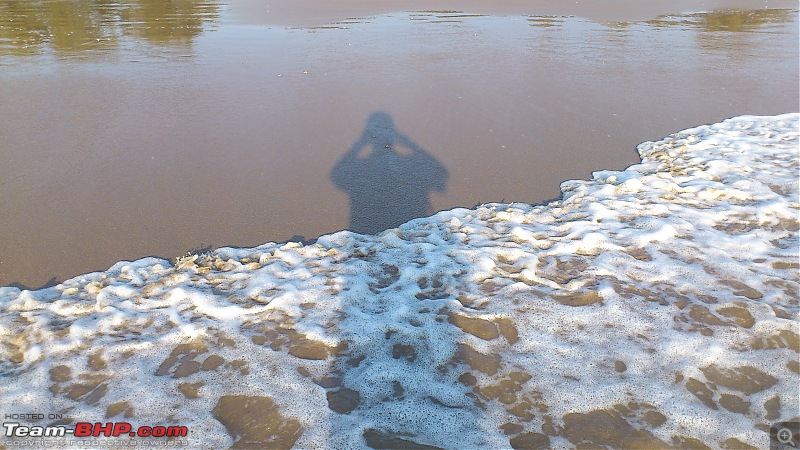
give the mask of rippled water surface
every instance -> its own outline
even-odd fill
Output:
[[[308,239],[345,228],[371,232],[429,212],[492,201],[538,202],[558,195],[560,181],[588,177],[593,170],[620,169],[639,160],[634,148],[640,141],[655,140],[680,129],[741,114],[774,114],[798,110],[798,22],[796,9],[731,10],[665,15],[638,22],[595,21],[561,15],[483,15],[461,10],[404,12],[362,16],[303,28],[241,20],[235,4],[198,1],[0,1],[0,220],[0,285],[38,286],[148,255],[171,257],[205,246],[249,246],[301,236]]]

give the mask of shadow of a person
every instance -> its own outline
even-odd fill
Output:
[[[333,168],[330,176],[333,183],[350,196],[350,223],[348,229],[357,233],[372,234],[397,226],[412,219],[426,216],[432,213],[428,191],[445,192],[448,173],[444,166],[423,149],[395,129],[391,118],[386,112],[375,112],[369,116],[361,137]],[[367,145],[371,145],[371,152],[364,156],[359,156]]]

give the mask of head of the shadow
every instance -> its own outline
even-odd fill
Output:
[[[374,112],[367,119],[362,135],[331,171],[331,179],[338,188],[350,196],[350,223],[348,229],[359,233],[372,234],[398,226],[410,220],[426,216],[432,213],[429,195],[430,191],[444,192],[448,174],[444,166],[428,152],[404,134],[397,130],[390,115],[384,112]]]

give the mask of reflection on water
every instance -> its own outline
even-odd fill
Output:
[[[534,27],[541,28],[557,28],[561,26],[566,16],[530,16],[528,20],[529,25]]]
[[[741,59],[753,51],[764,51],[749,37],[756,33],[774,33],[779,32],[777,28],[792,22],[797,11],[777,9],[773,10],[765,9],[763,10],[737,11],[718,11],[706,13],[699,13],[682,16],[663,16],[645,23],[655,28],[664,27],[682,27],[686,29],[696,29],[700,31],[696,36],[699,47],[711,51],[720,51],[733,60]]]
[[[604,49],[609,45],[633,45],[631,39],[637,39],[641,42],[653,39],[653,33],[669,31],[685,32],[684,36],[696,39],[698,47],[704,50],[721,53],[734,60],[751,55],[752,51],[761,51],[763,43],[757,35],[772,35],[785,33],[786,26],[796,20],[797,11],[786,9],[765,9],[761,10],[729,10],[684,14],[672,14],[659,16],[651,20],[636,22],[610,22],[596,23],[579,21],[570,16],[527,16],[528,25],[549,32],[542,37],[542,46],[548,46],[553,44],[548,41],[571,27],[582,26],[585,32],[600,32],[608,34],[598,50]],[[579,41],[587,40],[586,36],[581,35]]]
[[[203,30],[205,26],[218,18],[219,5],[205,0],[90,0],[74,1],[52,0],[0,0],[0,56],[31,55],[41,54],[48,48],[60,55],[97,50],[111,50],[117,48],[125,37],[141,39],[153,44],[175,46],[188,46]]]
[[[692,28],[698,28],[704,31],[713,32],[719,31],[736,32],[743,32],[754,31],[766,25],[777,24],[786,24],[793,20],[794,11],[777,9],[765,9],[761,10],[739,11],[718,11],[706,13],[699,13],[682,16],[662,16],[644,23],[654,27],[682,26]]]
[[[201,34],[207,26],[218,21],[220,5],[214,0],[90,0],[76,1],[54,0],[0,0],[0,56],[25,56],[42,54],[46,49],[51,49],[59,56],[114,50],[127,37],[162,46],[190,46],[194,38]],[[679,28],[710,32],[753,32],[770,25],[782,25],[791,22],[795,14],[794,10],[764,9],[745,11],[720,11],[680,15],[665,15],[643,22],[608,22],[603,25],[609,29],[623,31],[636,26],[651,28]],[[480,14],[468,14],[461,11],[420,11],[410,15],[410,20],[436,24],[447,23],[458,23],[474,18],[485,17]],[[528,22],[532,27],[560,29],[571,16],[529,16]],[[310,29],[347,29],[346,25],[370,22],[360,18],[324,26],[310,27]],[[700,44],[712,48],[714,43],[705,42]]]
[[[653,28],[674,28],[691,29],[708,32],[722,31],[727,32],[748,32],[757,31],[769,25],[784,25],[794,20],[795,11],[784,9],[764,9],[760,10],[727,10],[677,15],[665,15],[659,16],[654,19],[641,22],[604,22],[605,27],[617,30],[624,30],[631,27],[643,24]],[[528,21],[529,25],[538,28],[560,28],[566,20],[570,20],[572,16],[529,16]]]
[[[207,1],[195,0],[174,0],[170,1],[158,0],[138,0],[131,3],[131,7],[123,9],[121,16],[124,23],[130,26],[130,33],[153,43],[172,45],[176,44],[185,45],[190,44],[193,38],[201,33],[206,22],[214,21],[218,15],[218,6]]]
[[[775,24],[786,24],[793,20],[794,11],[783,9],[765,9],[761,10],[725,10],[709,12],[677,15],[665,15],[659,16],[654,19],[641,22],[605,22],[606,26],[617,29],[623,29],[633,25],[643,24],[653,27],[683,27],[689,29],[697,29],[703,31],[717,31],[740,32],[754,31],[766,25]],[[467,19],[486,16],[481,14],[468,14],[462,11],[420,11],[411,15],[411,20],[426,20],[433,23],[452,22],[462,22]],[[575,20],[573,16],[547,15],[527,16],[528,25],[540,28],[557,28],[563,25],[565,20]]]

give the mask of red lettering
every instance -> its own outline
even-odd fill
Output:
[[[112,435],[113,426],[113,422],[110,422],[105,425],[101,423],[95,423],[93,431],[91,436],[98,437],[102,433],[107,437]]]
[[[80,422],[75,425],[74,437],[87,437],[91,435],[92,429],[92,424],[83,422]]]
[[[130,424],[126,422],[120,422],[114,424],[112,435],[116,437],[120,436],[121,434],[125,434],[130,432],[132,428]]]
[[[188,428],[184,426],[171,426],[167,428],[167,432],[166,436],[171,437],[183,437],[187,436],[188,432]]]
[[[134,432],[131,424],[127,422],[90,423],[84,422],[80,422],[75,425],[74,437],[104,436],[109,437],[109,436],[118,437],[122,435],[145,437],[186,437],[188,434],[188,428],[184,426],[157,426],[153,427],[145,426],[141,426]]]

